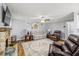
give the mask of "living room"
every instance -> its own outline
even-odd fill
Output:
[[[1,9],[0,14],[0,55],[5,56],[79,56],[79,26],[78,22],[79,24],[79,15],[78,10],[79,12],[79,6],[78,8],[79,4],[77,3],[72,3],[74,4],[68,3],[59,3],[61,4],[57,3],[11,3],[13,4],[9,3],[0,3],[0,11]],[[57,49],[56,51],[53,49]],[[58,51],[60,52],[55,52]],[[67,47],[66,45],[67,43]],[[67,48],[68,47],[70,48]]]

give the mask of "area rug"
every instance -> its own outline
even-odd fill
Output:
[[[22,44],[24,51],[25,55],[28,56],[47,56],[49,51],[49,45],[53,43],[53,41],[49,39],[40,39],[38,40],[26,42],[23,42]]]

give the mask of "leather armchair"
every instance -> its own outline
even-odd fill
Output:
[[[52,39],[50,40],[56,41],[60,40],[61,36],[61,31],[57,30],[55,30],[53,34],[48,33],[47,36],[47,38]]]
[[[68,37],[68,39],[77,45],[79,45],[79,36],[73,34],[69,34],[71,35]]]
[[[52,56],[79,56],[79,44],[78,46],[79,42],[79,37],[75,35],[71,34],[70,34],[67,40],[65,40],[65,44],[64,45],[60,45],[55,43],[51,44],[49,50],[49,54],[47,55]]]

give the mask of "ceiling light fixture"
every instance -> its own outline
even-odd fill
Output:
[[[44,17],[42,15],[41,19],[41,23],[45,23],[51,20],[47,17],[48,16]]]

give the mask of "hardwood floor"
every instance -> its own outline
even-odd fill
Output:
[[[24,50],[22,44],[20,43],[17,44],[18,50],[18,56],[25,56]]]

